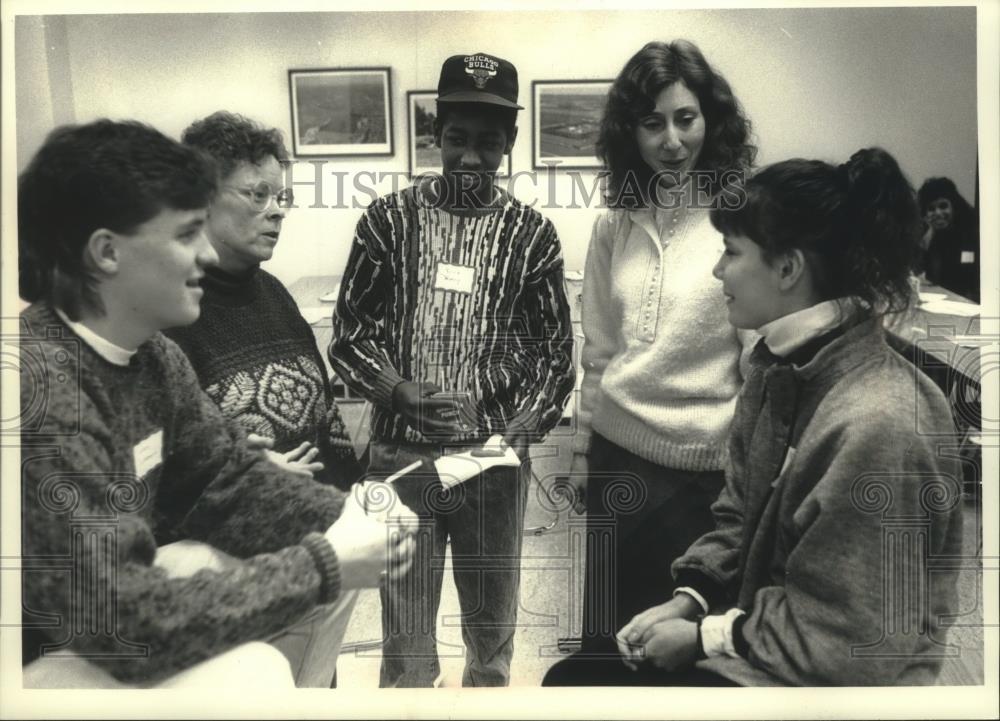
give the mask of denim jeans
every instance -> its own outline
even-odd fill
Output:
[[[380,678],[380,687],[430,687],[440,674],[435,623],[440,602],[447,542],[450,538],[455,583],[461,608],[462,636],[467,651],[462,686],[507,686],[518,605],[523,519],[530,476],[530,461],[525,460],[519,468],[494,468],[446,491],[435,474],[408,474],[394,483],[399,499],[420,517],[413,565],[405,577],[382,587],[383,654]],[[388,474],[416,460],[432,460],[441,454],[438,446],[372,442],[369,474]]]

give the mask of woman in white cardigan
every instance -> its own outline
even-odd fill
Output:
[[[730,324],[712,269],[722,248],[722,238],[708,220],[712,204],[733,207],[742,199],[723,190],[727,180],[738,178],[752,164],[756,150],[749,142],[750,125],[724,78],[713,70],[694,44],[681,40],[672,43],[650,42],[630,59],[611,87],[597,148],[608,170],[609,210],[596,220],[587,259],[583,291],[584,373],[571,479],[578,492],[578,511],[586,507],[589,533],[582,655],[616,653],[614,634],[637,613],[673,592],[669,564],[713,524],[709,508],[722,488],[726,438],[742,379],[739,364],[743,343]]]

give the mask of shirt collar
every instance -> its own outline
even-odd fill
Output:
[[[814,339],[837,328],[853,316],[853,305],[846,297],[822,302],[771,321],[758,329],[768,349],[776,356],[784,358]]]
[[[92,349],[101,357],[113,365],[122,366],[128,366],[132,357],[137,352],[125,349],[103,338],[81,323],[70,320],[58,307],[55,312],[62,321]]]

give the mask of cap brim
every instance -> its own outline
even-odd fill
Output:
[[[522,106],[494,94],[476,91],[461,91],[442,96],[437,97],[438,102],[471,102],[492,104],[510,108],[524,109]]]

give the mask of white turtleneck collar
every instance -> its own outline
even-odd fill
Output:
[[[110,363],[120,366],[128,366],[131,359],[136,351],[125,349],[107,340],[82,324],[71,320],[59,309],[54,310],[62,321],[102,358]]]
[[[779,318],[763,325],[758,330],[771,353],[779,357],[786,357],[803,346],[808,342],[840,326],[853,316],[854,305],[847,297],[822,302]]]

